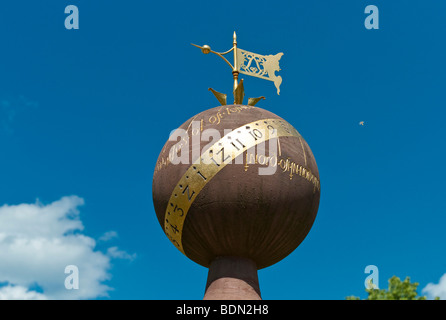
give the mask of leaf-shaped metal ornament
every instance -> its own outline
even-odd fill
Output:
[[[259,101],[263,99],[263,100],[267,99],[263,96],[256,98],[249,98],[248,101],[248,105],[251,106],[255,106],[255,104],[259,102]]]
[[[234,91],[234,104],[241,104],[243,103],[244,93],[243,79],[241,79],[236,88]]]
[[[227,94],[222,93],[218,92],[211,88],[207,89],[210,91],[211,91],[220,103],[222,105],[226,105],[227,103]]]

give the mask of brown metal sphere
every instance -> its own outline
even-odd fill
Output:
[[[181,231],[181,239],[173,240],[174,245],[180,246],[188,258],[207,268],[216,257],[231,256],[246,258],[254,261],[258,269],[272,265],[289,255],[303,240],[311,229],[318,210],[320,195],[319,173],[314,157],[307,143],[300,135],[288,134],[291,126],[283,119],[268,111],[257,107],[238,105],[225,105],[204,111],[184,123],[180,128],[186,131],[191,140],[197,135],[204,134],[208,128],[217,129],[222,138],[226,135],[227,144],[217,145],[219,141],[200,141],[199,153],[203,155],[213,151],[216,156],[217,151],[231,144],[238,149],[245,147],[241,158],[243,162],[226,164],[211,180],[202,173],[194,179],[202,182],[202,190],[195,190],[187,185],[180,185],[183,196],[191,204],[187,212],[175,212],[184,218],[184,225],[172,225],[169,220],[176,209],[170,199],[176,199],[180,179],[193,179],[187,173],[193,165],[191,158],[193,154],[192,143],[182,145],[189,150],[189,163],[172,164],[172,156],[179,151],[173,146],[178,146],[180,138],[167,142],[162,150],[157,162],[153,179],[153,198],[155,210],[160,224],[167,235],[177,235]],[[278,138],[277,154],[270,153],[271,149],[266,142],[266,155],[250,154],[246,151],[250,145],[244,140],[236,141],[236,130],[231,140],[228,131],[236,129],[251,130],[247,124],[253,126],[284,127],[285,133]],[[259,175],[259,169],[269,166],[275,169],[275,173],[270,175]],[[208,166],[217,166],[211,162]]]

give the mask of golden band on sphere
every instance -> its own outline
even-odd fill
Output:
[[[204,151],[201,155],[188,169],[180,179],[173,190],[166,208],[164,219],[164,230],[167,236],[176,247],[185,255],[182,242],[182,233],[185,220],[188,212],[192,204],[200,192],[209,181],[221,170],[228,164],[231,164],[234,159],[249,149],[272,138],[276,138],[290,136],[301,137],[298,131],[286,121],[281,119],[263,119],[243,125],[227,134],[217,141],[208,149]]]

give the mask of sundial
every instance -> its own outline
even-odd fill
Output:
[[[234,103],[227,105],[227,94],[210,89],[219,101],[220,105],[197,114],[182,124],[171,136],[162,149],[156,164],[153,180],[153,200],[158,220],[166,235],[177,249],[196,263],[209,268],[204,299],[261,299],[261,294],[256,270],[275,264],[287,256],[305,239],[313,224],[318,210],[321,189],[318,170],[312,151],[300,133],[286,120],[267,110],[254,106],[265,97],[249,98],[247,105],[243,104],[244,94],[243,80],[239,80],[240,73],[274,82],[278,95],[283,78],[275,73],[280,71],[279,62],[283,54],[261,55],[237,48],[236,35],[234,31],[232,48],[225,52],[215,52],[207,45],[194,45],[206,54],[212,53],[220,57],[230,66],[234,82],[233,91]],[[285,110],[293,106],[275,106],[275,110]],[[224,56],[233,53],[233,64]]]

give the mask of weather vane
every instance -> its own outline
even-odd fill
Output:
[[[281,52],[275,55],[261,55],[237,48],[237,43],[236,34],[234,31],[233,38],[233,47],[225,52],[219,52],[213,51],[209,45],[199,46],[193,43],[192,45],[201,49],[204,54],[213,53],[220,57],[231,67],[234,81],[234,86],[233,90],[234,98],[234,104],[242,104],[244,94],[243,79],[238,82],[239,75],[240,73],[272,81],[277,89],[277,94],[280,94],[280,86],[282,82],[282,76],[276,76],[275,73],[281,70],[279,66],[279,61],[284,54]],[[222,105],[226,105],[227,95],[216,91],[210,87],[209,89],[216,97]],[[255,105],[260,100],[266,98],[262,97],[257,98],[248,98],[248,105]],[[233,65],[223,56],[233,51],[234,57],[234,63]]]

